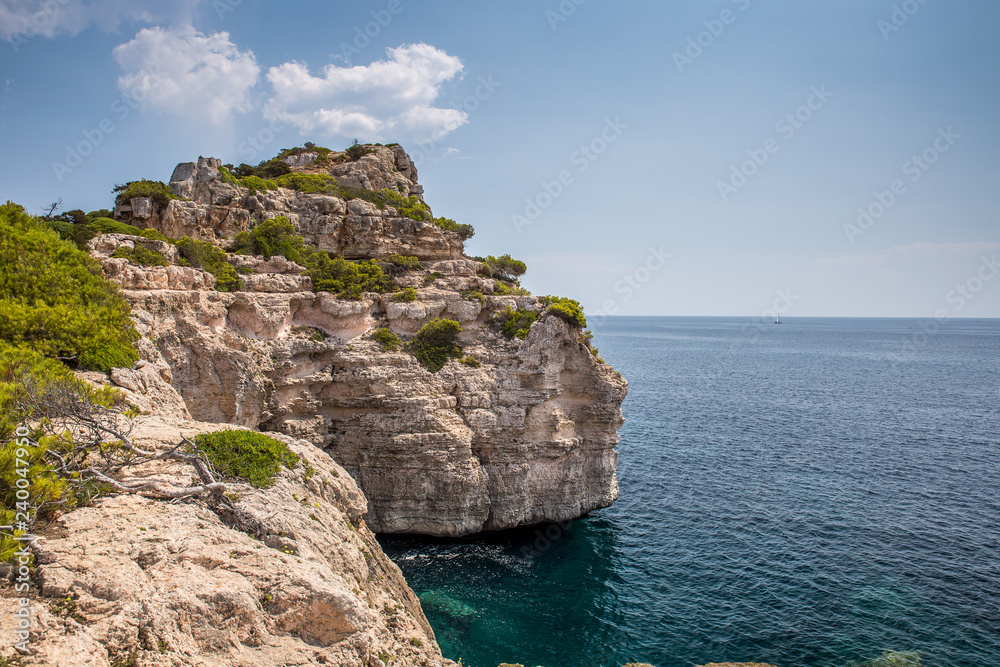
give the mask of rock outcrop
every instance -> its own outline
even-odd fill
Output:
[[[100,237],[90,244],[111,278],[122,284],[141,334],[155,345],[192,417],[201,421],[233,423],[306,439],[330,453],[358,481],[368,500],[366,523],[377,532],[454,536],[576,518],[616,500],[617,429],[622,425],[620,406],[628,386],[623,378],[591,353],[579,329],[552,315],[539,318],[525,340],[504,338],[493,318],[507,307],[543,312],[543,302],[534,296],[493,296],[497,282],[481,275],[482,264],[463,255],[461,238],[434,225],[387,214],[376,220],[368,202],[282,191],[253,194],[220,180],[218,160],[206,159],[176,168],[171,186],[194,201],[172,201],[162,214],[145,222],[168,234],[223,239],[263,216],[287,215],[301,232],[324,248],[342,253],[347,245],[366,258],[398,253],[425,258],[447,257],[395,276],[399,286],[415,288],[416,301],[396,301],[391,294],[367,294],[355,302],[312,290],[300,267],[280,258],[230,257],[248,288],[235,294],[211,291],[207,273],[199,280],[158,268],[125,267],[108,256],[118,244],[145,240]],[[384,326],[405,339],[436,317],[458,321],[467,364],[452,359],[437,373],[428,372],[406,351],[382,351],[372,334]],[[400,147],[378,147],[374,154],[332,168],[339,180],[376,188],[395,178],[402,192],[416,192],[416,171]],[[267,196],[267,207],[241,208],[248,199]]]
[[[311,444],[277,434],[301,459],[292,470],[282,470],[272,487],[263,490],[231,483],[228,499],[234,509],[221,512],[214,504],[194,498],[178,503],[126,495],[109,497],[64,515],[40,534],[32,599],[33,625],[29,652],[16,664],[102,667],[131,664],[172,666],[335,665],[339,667],[455,666],[442,657],[419,603],[396,566],[385,556],[362,517],[367,509],[364,496],[346,471]],[[141,417],[133,434],[138,445],[160,451],[177,443],[181,434],[191,437],[221,426],[168,417]],[[128,471],[136,478],[153,476],[183,484],[191,469],[160,461]],[[13,637],[17,597],[0,596],[0,633]]]
[[[224,182],[220,171],[221,161],[215,158],[199,158],[197,163],[182,163],[175,168],[170,183],[173,192],[182,199],[172,199],[164,209],[158,211],[149,198],[139,198],[116,208],[116,217],[140,228],[153,227],[174,238],[185,236],[208,240],[232,240],[238,232],[247,230],[264,219],[287,216],[307,241],[320,248],[351,259],[381,257],[395,254],[415,256],[423,260],[457,259],[462,257],[462,240],[431,223],[404,218],[391,206],[384,209],[362,199],[345,199],[321,194],[306,194],[286,188],[255,190]],[[422,196],[423,188],[416,183],[417,173],[412,161],[400,147],[379,147],[359,160],[335,165],[328,171],[318,170],[313,163],[296,170],[305,173],[331,173],[344,185],[374,190],[392,188],[404,195]]]

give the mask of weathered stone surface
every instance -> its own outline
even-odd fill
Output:
[[[213,275],[203,270],[177,266],[159,266],[143,267],[134,265],[122,258],[102,258],[101,263],[105,276],[117,283],[127,290],[213,290],[216,281]]]
[[[115,215],[123,221],[152,227],[171,237],[187,236],[208,240],[232,240],[238,232],[247,230],[264,220],[286,215],[306,240],[318,247],[351,258],[383,257],[394,254],[414,256],[427,260],[462,259],[462,241],[456,234],[445,231],[433,224],[403,218],[392,208],[381,209],[361,199],[346,200],[326,195],[306,194],[282,188],[251,193],[251,189],[222,182],[218,158],[199,158],[198,163],[181,163],[175,169],[169,185],[183,199],[172,200],[160,211],[152,203],[119,207]],[[375,152],[356,161],[323,163],[327,169],[315,162],[293,167],[298,171],[333,174],[341,184],[378,190],[390,188],[402,193],[422,196],[423,188],[416,183],[417,170],[402,147],[375,147]]]
[[[507,305],[539,307],[536,297],[487,297],[485,305],[445,290],[425,289],[414,303],[397,303],[382,295],[348,302],[325,293],[275,295],[127,291],[142,333],[151,335],[172,370],[173,382],[195,418],[277,430],[308,440],[326,449],[356,477],[369,499],[368,523],[377,531],[456,535],[573,518],[611,503],[617,496],[615,447],[626,383],[614,370],[597,362],[568,325],[552,316],[535,323],[526,341],[508,341],[485,322],[493,312]],[[442,316],[454,318],[463,325],[462,342],[483,365],[473,369],[452,360],[437,374],[428,373],[408,353],[381,353],[370,332],[383,325],[402,335],[412,335],[428,320]],[[295,333],[298,327],[316,328],[328,337],[323,342]]]
[[[114,664],[219,666],[326,665],[369,667],[389,661],[396,666],[454,666],[442,657],[416,597],[407,586],[398,568],[385,556],[362,518],[367,503],[348,473],[310,444],[278,434],[302,460],[291,470],[283,470],[272,487],[261,491],[244,484],[230,484],[232,511],[196,498],[178,504],[126,495],[99,499],[94,505],[67,513],[41,533],[36,579],[39,589],[32,592],[32,652],[18,664],[109,667]],[[174,446],[181,437],[219,429],[218,425],[151,417],[141,418],[134,436],[139,445],[156,451]],[[185,483],[191,470],[175,463],[155,462],[130,471],[136,478],[153,477]],[[17,598],[0,596],[0,633],[13,637]],[[73,599],[72,613],[59,601]],[[2,655],[10,657],[12,649],[6,643]]]

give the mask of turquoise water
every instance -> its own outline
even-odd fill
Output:
[[[446,655],[471,667],[495,667],[500,661],[552,667],[617,667],[632,660],[661,667],[688,666],[711,661],[767,661],[783,667],[855,665],[889,651],[921,653],[923,665],[1000,665],[1000,320],[954,320],[935,330],[919,320],[791,319],[779,326],[725,318],[611,318],[594,332],[602,355],[631,381],[619,454],[620,501],[568,526],[547,526],[456,541],[393,537],[381,541],[419,595]]]

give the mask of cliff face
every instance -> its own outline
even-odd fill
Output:
[[[108,276],[122,284],[140,331],[157,349],[149,356],[163,363],[192,416],[201,421],[234,423],[304,438],[329,452],[357,481],[368,499],[366,521],[373,531],[452,536],[574,518],[613,502],[617,498],[616,451],[626,382],[613,369],[598,361],[581,341],[579,330],[550,315],[532,325],[526,340],[506,339],[489,319],[506,305],[540,312],[543,304],[534,296],[491,296],[495,282],[476,274],[481,264],[463,255],[461,238],[432,224],[401,217],[391,208],[381,211],[364,201],[278,190],[257,193],[220,181],[217,161],[204,159],[175,169],[172,188],[193,201],[173,201],[160,213],[138,199],[117,213],[138,226],[153,226],[171,236],[188,235],[221,241],[265,218],[287,215],[305,237],[322,248],[354,257],[381,257],[396,253],[428,259],[426,269],[397,275],[399,285],[417,289],[417,301],[396,303],[390,295],[366,294],[359,302],[339,299],[329,293],[313,293],[301,267],[281,259],[230,257],[245,272],[246,292],[212,292],[213,279],[202,272],[177,266],[141,268],[107,257],[118,245],[157,243],[131,237],[102,236],[91,243]],[[429,373],[407,352],[383,352],[371,334],[384,326],[405,339],[436,316],[461,323],[460,344],[482,364],[474,368],[451,360],[437,373]],[[394,181],[403,193],[423,194],[403,149],[381,147],[373,155],[333,168],[340,182],[374,188]],[[480,292],[488,296],[463,296],[462,292]]]
[[[455,665],[443,659],[418,601],[396,567],[384,554],[362,518],[367,506],[363,494],[345,470],[309,443],[279,435],[302,460],[292,470],[283,470],[272,487],[261,491],[244,484],[229,484],[234,511],[219,512],[200,499],[176,503],[125,495],[110,497],[64,515],[41,534],[32,604],[32,651],[17,664],[104,667],[128,664],[173,666],[186,665],[336,665],[346,667],[381,667],[388,663],[406,667]],[[193,422],[176,415],[141,417],[133,434],[138,445],[160,452],[174,445],[180,437],[219,429],[219,425]],[[133,478],[150,477],[182,483],[190,478],[191,468],[160,461],[129,471]],[[155,369],[148,365],[134,373],[141,381],[131,399],[157,400],[170,394],[169,386],[159,386]],[[12,637],[17,598],[0,595],[0,630]]]

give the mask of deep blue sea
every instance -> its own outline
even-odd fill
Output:
[[[548,526],[455,541],[393,537],[382,541],[421,598],[445,655],[472,667],[494,667],[502,662],[551,667],[619,667],[630,660],[668,667],[727,661],[763,661],[783,667],[868,665],[1000,666],[1000,320],[950,320],[935,328],[926,321],[899,319],[788,319],[780,325],[735,318],[611,318],[594,332],[602,356],[630,380],[619,450],[620,500],[566,527]]]

